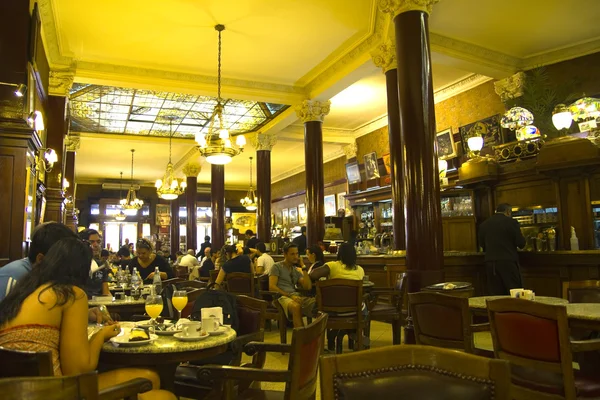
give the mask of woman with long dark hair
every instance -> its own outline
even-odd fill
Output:
[[[11,349],[33,351],[51,351],[55,376],[87,373],[96,369],[102,345],[121,331],[118,325],[105,326],[89,340],[87,332],[88,316],[88,301],[84,288],[89,279],[92,251],[87,244],[76,238],[64,238],[52,246],[40,264],[35,265],[30,273],[19,281],[9,294],[0,304],[0,346]],[[159,388],[160,381],[157,374],[149,370],[128,368],[98,374],[99,390],[138,377],[149,378],[152,382],[154,388]],[[150,398],[164,397],[173,398],[169,393],[154,392],[145,394]]]
[[[308,271],[309,276],[313,269],[319,268],[324,265],[325,261],[323,250],[317,245],[310,245],[306,250],[306,254],[309,261],[310,265]]]
[[[326,277],[330,279],[341,279],[362,280],[364,276],[364,271],[362,267],[356,264],[357,256],[354,247],[347,243],[343,243],[338,247],[337,257],[337,261],[326,262],[322,267],[314,268],[310,274],[311,280],[317,280],[322,277]]]

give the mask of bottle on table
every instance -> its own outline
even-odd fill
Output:
[[[153,285],[155,292],[156,295],[159,295],[162,291],[162,281],[160,276],[160,272],[158,267],[155,267],[155,269],[153,279]]]
[[[134,267],[133,272],[131,276],[131,294],[136,300],[139,299],[140,293],[139,291],[142,283],[136,267]]]

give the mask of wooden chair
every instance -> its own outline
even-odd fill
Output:
[[[180,289],[185,289],[194,288],[199,289],[206,288],[208,283],[204,282],[195,280],[187,280],[177,283],[176,286]]]
[[[512,384],[511,393],[514,399],[562,399],[573,400],[577,398],[600,397],[600,381],[597,377],[597,373],[590,377],[581,372],[573,369],[573,359],[572,352],[600,350],[600,339],[585,341],[570,341],[566,307],[544,304],[526,300],[509,298],[488,301],[487,305],[494,348],[496,358],[507,360],[511,363]]]
[[[245,345],[251,342],[263,342],[267,303],[258,299],[246,296],[237,296],[237,312],[239,320],[239,326],[236,339],[230,343],[226,352],[217,356],[197,362],[181,364],[177,369],[175,377],[175,395],[191,398],[203,398],[209,394],[212,389],[211,382],[198,376],[197,372],[201,365],[214,364],[236,366],[240,366],[242,359],[242,352]],[[258,353],[253,358],[252,362],[244,364],[241,366],[252,368],[263,368],[265,361],[265,353]],[[241,387],[248,388],[252,381],[246,383]]]
[[[208,378],[224,382],[221,399],[233,398],[232,391],[233,383],[237,380],[246,380],[250,379],[257,382],[285,382],[285,392],[264,391],[257,389],[249,389],[239,392],[239,399],[274,399],[295,400],[316,399],[317,377],[318,360],[323,348],[328,315],[320,313],[313,323],[305,327],[293,329],[291,345],[267,343],[248,343],[245,348],[246,354],[251,355],[268,352],[285,352],[290,354],[287,370],[272,370],[252,368],[221,366],[207,366],[200,369],[198,373]]]
[[[510,376],[509,365],[506,361],[491,359],[445,349],[414,345],[405,346],[389,346],[366,351],[332,356],[323,356],[320,360],[321,399],[325,400],[344,399],[349,400],[370,399],[393,399],[480,400],[484,399],[505,400],[510,399]]]
[[[174,270],[175,276],[176,278],[187,279],[190,273],[188,271],[188,267],[184,266],[178,266],[173,268]]]
[[[0,378],[35,376],[54,376],[51,351],[43,352],[23,351],[4,348],[0,347]]]
[[[0,379],[0,392],[3,400],[19,400],[23,399],[34,400],[114,400],[119,399],[134,400],[138,398],[138,394],[146,392],[152,388],[152,384],[150,380],[142,378],[136,378],[122,384],[110,387],[101,391],[98,390],[98,380],[96,371],[79,375],[55,377],[31,377],[9,378]]]
[[[469,353],[494,357],[491,353],[474,347],[474,332],[489,331],[489,324],[472,324],[472,317],[469,307],[468,298],[451,296],[433,292],[408,293],[410,313],[413,320],[416,343],[420,345],[427,345],[445,348],[464,350]]]
[[[585,280],[583,281],[564,281],[562,287],[562,294],[563,298],[568,300],[571,303],[600,303],[600,280]]]
[[[214,284],[216,281],[217,275],[218,277],[219,270],[214,269],[216,270],[211,270],[209,271],[210,275],[209,282]]]
[[[174,277],[176,278],[167,279],[163,281],[162,282],[163,287],[167,285],[180,283],[181,282],[185,281],[186,280],[178,277]]]
[[[280,297],[279,293],[269,291],[269,275],[263,275],[258,278],[259,288],[259,297],[266,301],[268,304],[266,316],[270,326],[270,320],[276,320],[277,322],[280,335],[280,342],[284,344],[287,343],[287,318],[283,309],[283,308],[277,299]]]
[[[318,311],[329,314],[327,329],[334,330],[355,330],[357,338],[355,350],[362,350],[363,340],[363,333],[366,328],[366,319],[363,315],[362,309],[363,299],[363,280],[332,279],[317,282],[317,307]],[[342,348],[341,337],[338,336],[336,348],[336,353],[342,353]]]
[[[371,321],[376,321],[392,324],[392,336],[393,344],[401,344],[401,331],[407,315],[407,310],[404,309],[404,301],[407,289],[407,273],[398,273],[396,276],[396,285],[392,288],[373,288],[369,294],[369,319],[367,323],[367,337],[370,337],[370,325]],[[381,301],[385,298],[389,298],[389,302]]]
[[[226,277],[226,287],[228,292],[237,295],[243,295],[253,297],[255,297],[255,280],[253,274],[249,273],[233,272],[235,273],[228,273]]]

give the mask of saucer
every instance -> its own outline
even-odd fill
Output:
[[[172,336],[180,341],[187,342],[194,342],[203,340],[209,337],[209,335],[198,336],[196,337],[185,336],[180,332],[181,333],[176,333]]]

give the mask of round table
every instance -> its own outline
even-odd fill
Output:
[[[236,332],[232,329],[227,329],[224,334],[217,336],[211,336],[203,340],[195,342],[183,342],[176,339],[172,336],[158,336],[158,339],[147,345],[132,347],[115,346],[111,342],[107,342],[103,345],[100,356],[100,362],[108,364],[118,365],[122,367],[151,367],[157,370],[161,379],[161,387],[168,390],[172,390],[175,376],[175,371],[180,362],[195,361],[213,357],[226,351],[228,344],[236,338]],[[125,322],[120,325],[129,329],[135,325],[131,322]]]
[[[145,301],[142,297],[137,300],[114,300],[110,302],[104,301],[98,301],[88,300],[88,307],[97,307],[101,305],[105,305],[110,313],[115,313],[120,315],[122,319],[126,319],[130,318],[135,314],[144,314],[145,310]]]
[[[488,307],[486,304],[487,300],[493,300],[497,299],[510,298],[510,296],[507,295],[503,296],[487,296],[473,297],[469,298],[469,308],[477,310],[484,310]],[[565,299],[554,297],[536,296],[535,301],[541,303],[545,304],[558,305],[567,305],[568,301]]]

